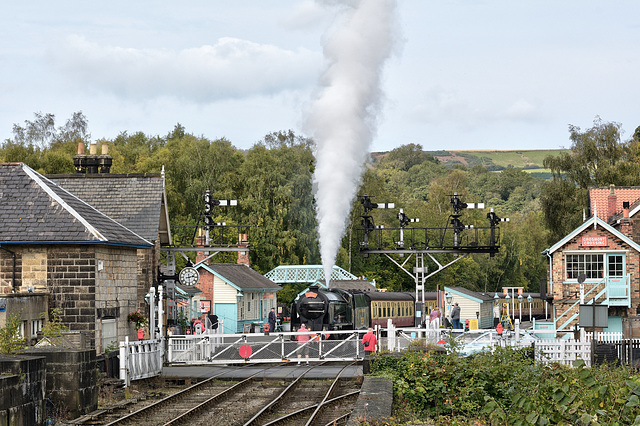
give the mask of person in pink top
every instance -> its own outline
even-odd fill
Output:
[[[364,347],[365,352],[365,356],[369,356],[375,352],[377,343],[377,337],[373,332],[373,328],[368,328],[367,333],[363,336],[362,343]]]
[[[302,353],[303,351],[306,359],[306,363],[308,366],[309,362],[308,360],[309,356],[309,348],[306,344],[310,339],[310,334],[301,334],[297,336],[298,344],[303,345],[301,352],[298,353],[298,364],[300,366]],[[300,332],[308,332],[309,330],[303,322],[298,330]]]

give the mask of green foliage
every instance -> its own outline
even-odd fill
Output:
[[[25,348],[26,346],[26,341],[20,335],[21,320],[20,315],[14,314],[9,314],[6,318],[6,323],[4,327],[0,328],[0,354],[11,354]]]
[[[375,357],[371,372],[393,378],[394,382],[394,392],[399,406],[408,406],[423,419],[434,419],[454,424],[476,421],[486,424],[543,425],[556,424],[592,424],[609,425],[640,424],[640,378],[624,368],[605,365],[587,369],[582,361],[577,362],[574,369],[558,365],[543,366],[533,364],[531,349],[496,348],[495,353],[481,353],[470,358],[461,358],[455,352],[444,355],[432,353],[407,352],[403,357]]]
[[[114,352],[119,350],[119,343],[116,341],[118,340],[112,340],[108,346],[107,346],[103,349],[103,353],[107,353]]]
[[[69,331],[68,326],[64,324],[62,319],[63,311],[61,308],[51,308],[49,314],[49,319],[46,323],[42,328],[42,333],[44,337],[51,338],[60,337],[63,332]]]
[[[629,142],[621,142],[619,124],[603,122],[597,117],[592,128],[585,131],[570,126],[571,150],[535,151],[425,152],[419,144],[407,144],[379,156],[365,170],[358,195],[369,194],[378,202],[393,202],[412,218],[420,218],[420,223],[408,227],[447,227],[450,222],[451,196],[456,191],[465,202],[483,202],[501,217],[509,217],[511,221],[500,226],[500,251],[495,256],[471,255],[426,280],[427,290],[433,290],[438,285],[464,286],[470,289],[493,291],[504,285],[519,285],[535,292],[546,275],[546,259],[540,253],[579,225],[586,202],[586,185],[628,185],[640,183],[640,127]],[[112,140],[99,139],[97,145],[108,144],[113,161],[112,173],[157,173],[164,169],[174,243],[192,245],[195,225],[202,217],[204,191],[209,190],[213,199],[237,199],[239,206],[214,208],[214,221],[227,223],[225,244],[234,242],[238,232],[249,232],[251,265],[262,274],[279,265],[316,264],[320,262],[312,184],[314,167],[313,142],[290,131],[271,132],[247,151],[237,149],[225,138],[212,140],[191,134],[179,123],[163,137],[124,131]],[[13,138],[5,141],[0,148],[0,161],[21,161],[43,173],[71,173],[78,143],[90,143],[87,118],[78,111],[62,126],[56,126],[53,115],[37,113],[33,120],[13,127]],[[363,206],[355,198],[335,264],[358,276],[363,276],[390,290],[414,290],[416,282],[387,257],[378,255],[360,256],[359,231]],[[397,210],[372,211],[376,225],[398,228]],[[464,224],[487,227],[486,211],[465,210],[461,218]],[[541,165],[550,169],[554,179],[547,181],[523,170],[540,170]],[[227,252],[216,255],[215,262],[235,262],[236,253]],[[439,264],[446,264],[455,259],[452,255],[442,253],[434,256]],[[397,242],[389,232],[382,243],[392,246]],[[290,299],[289,289],[281,292],[282,301]],[[433,271],[437,265],[428,258],[426,267]],[[543,155],[552,154],[543,162]]]
[[[552,171],[553,180],[544,186],[541,201],[547,224],[555,239],[559,239],[577,226],[581,221],[583,209],[587,208],[586,195],[589,187],[606,187],[612,184],[619,186],[631,186],[640,184],[639,142],[634,139],[625,142],[621,141],[621,124],[613,122],[605,122],[596,116],[591,128],[582,131],[579,127],[570,125],[569,130],[572,143],[571,150],[560,155],[546,158],[543,164]]]

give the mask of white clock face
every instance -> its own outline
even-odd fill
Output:
[[[178,277],[181,284],[186,285],[197,285],[199,278],[199,274],[197,270],[191,267],[186,267],[181,270]]]

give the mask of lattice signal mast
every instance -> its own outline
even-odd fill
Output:
[[[397,217],[399,219],[400,231],[400,240],[396,243],[400,248],[404,247],[404,227],[411,223],[418,223],[420,218],[410,218],[404,213],[402,208],[400,208]]]
[[[363,241],[361,245],[367,248],[368,244],[368,234],[376,229],[382,229],[385,227],[383,225],[377,226],[374,223],[373,217],[369,214],[371,210],[376,209],[391,209],[395,207],[394,203],[376,203],[372,202],[369,195],[367,194],[362,196],[361,200],[364,210],[361,223],[363,227],[364,232],[364,236]]]
[[[451,199],[451,203],[453,210],[453,214],[449,216],[451,217],[450,223],[454,232],[454,247],[458,247],[460,234],[464,229],[472,229],[475,227],[472,225],[465,225],[460,221],[461,211],[465,209],[484,209],[484,203],[466,203],[462,202],[458,196],[458,192],[454,192]]]
[[[237,206],[237,200],[218,200],[212,198],[209,190],[207,189],[203,197],[204,203],[204,222],[205,232],[205,244],[208,245],[210,244],[209,230],[214,227],[219,227],[226,226],[226,222],[214,222],[212,215],[212,208],[215,206]]]

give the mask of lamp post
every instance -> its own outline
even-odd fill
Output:
[[[451,314],[451,305],[453,298],[451,294],[447,292],[445,296],[445,298],[447,302],[449,315]]]
[[[522,322],[521,319],[521,315],[522,305],[523,297],[520,293],[520,295],[518,295],[519,307],[519,319],[520,323]]]
[[[532,321],[532,298],[530,294],[529,294],[527,298],[527,300],[529,304],[529,321]]]

